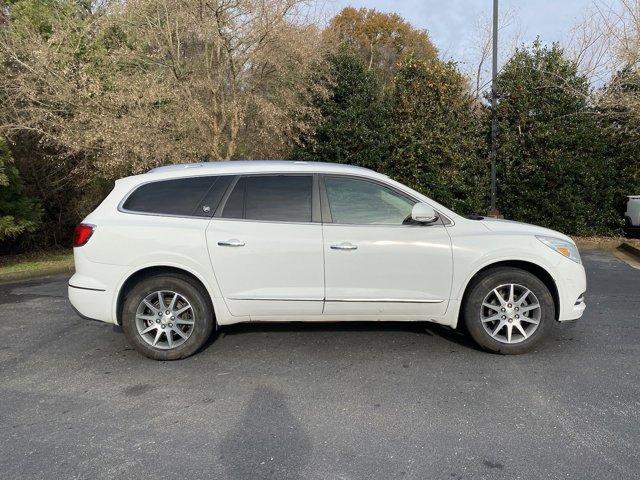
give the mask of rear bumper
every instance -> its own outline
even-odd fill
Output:
[[[111,300],[112,296],[105,290],[83,287],[74,283],[75,274],[69,281],[68,292],[69,299],[73,307],[80,316],[84,318],[110,323],[116,323],[113,318],[112,313],[112,304]]]
[[[75,273],[69,281],[68,290],[68,297],[73,307],[81,317],[113,324],[117,324],[115,309],[116,305],[115,301],[120,283],[125,276],[129,268],[128,266],[105,264],[88,260],[85,247],[74,248]]]

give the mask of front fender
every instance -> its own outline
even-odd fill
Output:
[[[528,253],[523,252],[521,248],[515,249],[503,249],[486,252],[475,258],[457,256],[455,246],[454,249],[454,283],[457,287],[452,299],[462,300],[464,294],[471,280],[481,271],[492,265],[498,264],[504,262],[513,262],[513,261],[530,263],[546,271],[553,280],[557,288],[559,281],[558,274],[556,270],[557,263],[550,262],[547,258],[534,252]]]

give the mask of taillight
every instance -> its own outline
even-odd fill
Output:
[[[89,224],[79,224],[75,229],[74,234],[74,238],[73,247],[79,247],[85,245],[91,237],[96,227],[95,225]]]

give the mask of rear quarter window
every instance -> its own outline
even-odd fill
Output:
[[[122,205],[122,209],[126,211],[162,215],[191,216],[211,217],[233,177],[227,176],[208,176],[155,181],[144,184],[131,193]]]

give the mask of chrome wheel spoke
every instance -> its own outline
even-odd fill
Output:
[[[499,312],[501,307],[498,305],[493,305],[489,303],[485,302],[484,301],[482,305],[485,306],[483,307],[489,308],[497,312]]]
[[[177,318],[175,321],[176,324],[181,325],[194,325],[194,321],[192,320],[188,320]]]
[[[507,302],[506,301],[502,296],[497,288],[493,290],[493,292],[498,299],[499,301],[502,306],[506,305]]]
[[[523,315],[520,319],[521,323],[523,321],[536,325],[540,324],[539,323],[539,320],[532,318],[524,316]]]
[[[514,324],[515,326],[525,339],[529,337],[528,336],[526,332],[520,323],[521,322],[518,322]]]
[[[179,328],[176,327],[172,330],[174,331],[183,338],[186,339],[189,337]]]
[[[526,290],[519,298],[517,302],[517,304],[518,306],[522,306],[524,302],[530,293],[531,293],[529,289],[526,289]]]
[[[534,310],[540,307],[541,306],[537,303],[533,304],[527,305],[526,306],[520,307],[520,312],[523,313],[530,312],[528,311]]]
[[[152,347],[163,350],[177,348],[189,339],[194,330],[196,321],[195,312],[189,300],[179,292],[164,290],[159,290],[151,293],[141,300],[135,315],[135,321],[138,333],[143,340]],[[186,318],[180,318],[181,314]],[[165,302],[169,302],[168,307]]]
[[[146,299],[142,301],[153,313],[158,314],[156,313],[160,310],[157,308],[153,305]]]
[[[506,322],[500,321],[496,327],[491,333],[491,336],[495,338],[495,337],[498,333],[504,326]]]
[[[158,291],[157,294],[159,305],[159,310],[164,310],[165,306],[162,293],[161,291]]]
[[[173,311],[175,307],[176,302],[178,298],[178,294],[176,293],[174,293],[174,295],[172,299],[168,308],[171,311]]]
[[[158,328],[157,327],[155,324],[148,327],[139,333],[142,335],[150,332]]]
[[[499,320],[501,316],[498,314],[491,317],[485,318],[482,319],[483,324],[484,323]]]
[[[507,324],[507,342],[511,344],[512,338],[513,324]]]

